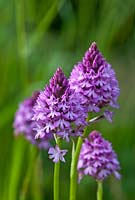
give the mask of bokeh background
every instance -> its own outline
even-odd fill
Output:
[[[103,121],[91,127],[91,130],[97,129],[103,133],[104,137],[112,142],[121,163],[121,171],[122,177],[121,181],[117,181],[112,177],[108,178],[104,184],[104,199],[115,200],[135,200],[135,100],[135,0],[33,0],[0,0],[0,200],[53,200],[52,188],[53,174],[53,164],[48,158],[47,153],[42,151],[37,154],[37,150],[33,147],[22,137],[15,138],[13,128],[13,124],[14,114],[18,106],[19,102],[30,96],[33,90],[39,89],[43,89],[45,85],[53,74],[58,66],[61,66],[68,77],[74,64],[81,59],[84,53],[88,48],[92,41],[96,41],[99,48],[106,58],[112,65],[116,72],[119,81],[121,92],[119,99],[120,109],[117,110],[114,119],[113,124]],[[77,200],[88,199],[92,200],[96,199],[96,183],[92,178],[86,177],[82,181],[78,188]],[[69,165],[71,157],[68,153],[66,157],[67,163],[61,165],[61,199],[68,200],[69,180]]]

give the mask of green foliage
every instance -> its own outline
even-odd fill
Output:
[[[108,179],[104,185],[104,199],[131,200],[135,200],[135,192],[134,187],[135,183],[134,178],[135,162],[134,158],[135,152],[135,133],[134,119],[135,103],[134,76],[135,70],[134,65],[135,59],[134,55],[135,47],[135,4],[134,0],[99,0],[39,0],[18,0],[0,0],[0,76],[0,157],[0,200],[39,200],[44,199],[51,200],[53,196],[52,193],[53,164],[48,159],[47,152],[41,152],[37,155],[35,147],[31,149],[31,145],[21,137],[15,138],[13,134],[13,130],[12,126],[13,122],[14,114],[20,101],[26,97],[31,95],[33,90],[42,89],[51,77],[58,66],[61,66],[68,77],[73,66],[82,56],[84,52],[92,41],[97,41],[99,48],[104,54],[115,69],[120,83],[121,93],[119,100],[120,108],[116,113],[113,124],[111,125],[104,121],[95,126],[90,129],[98,129],[103,132],[104,136],[112,141],[115,149],[118,153],[122,168],[122,180],[118,183],[112,178]],[[96,185],[93,180],[88,177],[86,177],[79,186],[78,193],[78,200],[85,199],[95,200]],[[70,154],[67,157],[67,164],[62,165],[61,170],[61,199],[68,200],[69,180],[69,166]]]

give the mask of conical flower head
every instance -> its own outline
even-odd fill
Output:
[[[86,52],[81,62],[80,62],[76,65],[75,66],[71,73],[71,75],[69,81],[71,88],[81,95],[83,100],[82,103],[87,106],[89,112],[90,111],[99,112],[102,107],[109,105],[113,107],[118,107],[117,104],[117,99],[119,95],[119,89],[118,82],[116,78],[115,73],[111,66],[105,59],[98,49],[96,44],[97,43],[93,42],[89,49]]]
[[[83,108],[81,104],[79,98],[76,97],[76,93],[74,93],[74,91],[70,89],[68,81],[64,74],[60,68],[58,68],[54,75],[51,79],[49,85],[45,87],[44,91],[41,91],[38,98],[33,110],[34,110],[34,115],[33,120],[35,120],[37,125],[37,137],[41,138],[48,133],[55,134],[67,140],[69,140],[69,136],[73,134],[74,135],[78,134],[79,132],[79,128],[76,133],[74,133],[75,131],[73,127],[73,124],[77,127],[81,125],[82,127],[85,123],[86,113]]]
[[[112,147],[111,143],[104,139],[100,133],[96,131],[92,131],[87,139],[86,138],[82,146],[82,148],[80,154],[78,165],[78,169],[80,177],[81,178],[85,175],[89,175],[93,177],[97,180],[103,180],[109,176],[109,175],[114,174],[116,178],[120,179],[120,175],[118,171],[120,168],[119,162],[116,154],[112,148]]]
[[[55,97],[57,99],[62,97],[67,89],[68,85],[68,81],[63,72],[61,69],[62,68],[58,68],[56,72],[52,78],[51,77],[49,89],[51,92]]]
[[[34,113],[33,111],[33,107],[37,98],[39,94],[39,92],[34,92],[33,96],[29,98],[24,100],[22,103],[20,103],[19,107],[15,115],[14,126],[15,131],[15,135],[18,135],[23,134],[27,140],[28,140],[33,144],[39,147],[40,148],[48,148],[49,146],[49,141],[48,143],[49,136],[46,136],[45,140],[43,141],[39,140],[35,140],[36,131],[34,131],[35,126],[35,122],[32,119]]]

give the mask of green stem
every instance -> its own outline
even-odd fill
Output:
[[[54,193],[54,200],[59,200],[59,177],[60,165],[60,161],[56,163],[55,162],[54,169],[54,187],[53,185]],[[56,143],[60,148],[60,139],[56,138]]]
[[[68,199],[73,200],[77,199],[76,198],[77,181],[78,177],[77,170],[77,165],[80,152],[80,151],[82,144],[82,139],[80,136],[78,139],[76,150],[77,151],[73,152],[73,154],[71,163],[70,176],[70,198]]]
[[[9,186],[7,189],[9,190],[8,193],[8,198],[6,199],[10,200],[17,199],[18,184],[20,180],[22,169],[23,163],[25,159],[25,152],[27,148],[27,144],[23,138],[20,138],[20,140],[14,140],[13,152],[11,153],[13,154],[11,167],[10,169]]]
[[[103,195],[103,191],[102,182],[100,181],[98,181],[98,185],[97,194],[97,200],[102,200]]]
[[[69,199],[72,200],[76,200],[76,193],[77,187],[78,177],[77,166],[80,153],[81,147],[82,147],[83,139],[82,137],[79,137],[77,142],[76,149],[72,154],[71,168],[70,171],[70,195]],[[87,126],[84,132],[83,137],[85,137],[87,132]]]
[[[31,177],[33,172],[33,167],[34,169],[35,164],[38,154],[39,153],[37,148],[34,146],[32,146],[30,154],[29,163],[26,173],[25,178],[24,178],[21,192],[20,196],[20,200],[25,200],[27,196],[27,193]]]

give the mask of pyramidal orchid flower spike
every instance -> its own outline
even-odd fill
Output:
[[[68,81],[64,74],[60,68],[58,68],[56,72],[52,78],[51,77],[50,83],[49,85],[45,87],[44,91],[41,91],[38,97],[35,105],[33,111],[34,111],[34,115],[33,120],[35,120],[37,125],[37,133],[36,138],[43,138],[44,141],[44,136],[47,134],[55,135],[60,138],[64,139],[67,141],[69,141],[70,136],[77,136],[82,134],[83,129],[82,129],[86,124],[86,118],[87,116],[86,109],[81,105],[80,100],[76,93],[71,89],[70,88]]]
[[[93,177],[97,180],[101,181],[108,177],[109,175],[114,174],[116,178],[120,179],[120,175],[118,171],[120,170],[120,165],[116,154],[112,148],[112,147],[111,143],[104,139],[101,134],[97,131],[92,131],[88,137],[88,138],[85,139],[81,149],[80,156],[79,155],[78,169],[80,176],[81,177],[85,175],[88,175]]]
[[[32,119],[34,113],[33,111],[33,107],[39,94],[39,92],[37,91],[35,92],[34,92],[33,96],[25,100],[21,103],[20,104],[18,109],[15,115],[14,124],[15,134],[16,136],[22,134],[24,135],[26,139],[39,148],[48,149],[50,145],[48,139],[49,139],[49,135],[45,135],[44,140],[37,139],[39,140],[35,140],[36,132],[34,129],[35,127],[35,123]]]
[[[105,59],[101,53],[98,49],[96,44],[97,43],[93,42],[89,49],[86,52],[82,60],[76,64],[71,73],[70,79],[69,80],[71,88],[73,89],[82,96],[82,100],[83,104],[87,107],[88,111],[93,112],[99,112],[101,108],[108,106],[114,107],[118,108],[117,99],[119,95],[119,89],[118,82],[116,78],[115,73],[111,66]]]

